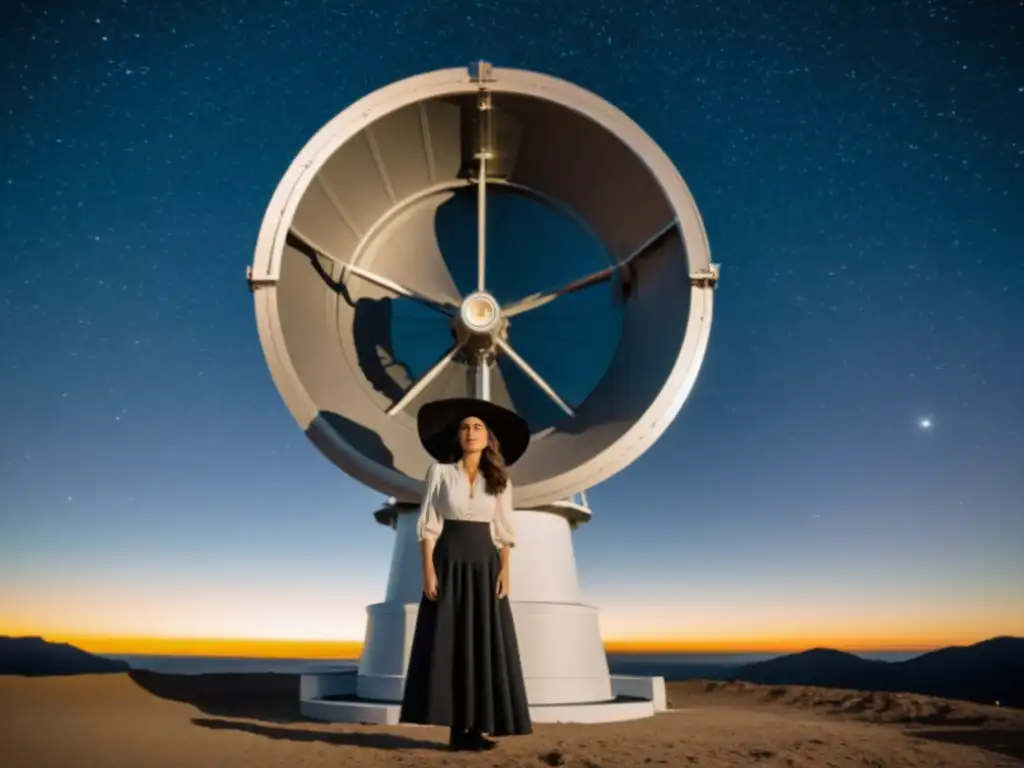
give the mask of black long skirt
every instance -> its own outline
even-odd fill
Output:
[[[512,612],[507,597],[499,599],[496,594],[501,558],[492,541],[488,523],[445,520],[434,549],[433,560],[438,582],[436,601],[422,595],[413,640],[399,722],[450,726],[456,729],[478,731],[496,736],[531,733],[532,729]]]

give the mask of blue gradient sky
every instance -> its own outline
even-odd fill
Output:
[[[394,533],[371,520],[381,498],[340,473],[308,444],[274,389],[260,349],[244,275],[269,196],[294,155],[320,126],[357,98],[400,77],[479,59],[558,75],[595,91],[629,113],[672,157],[697,197],[722,274],[709,353],[693,395],[655,450],[589,495],[596,516],[575,538],[584,596],[599,605],[608,638],[666,638],[701,644],[935,645],[1024,630],[1024,361],[1018,332],[1024,327],[1024,63],[1021,7],[1013,2],[759,3],[483,4],[459,1],[381,10],[377,4],[213,3],[110,4],[25,4],[8,16],[0,41],[5,57],[0,183],[0,631],[361,640],[365,605],[382,599]]]

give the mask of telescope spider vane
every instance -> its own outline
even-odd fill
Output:
[[[477,100],[479,135],[476,154],[477,222],[477,288],[457,304],[423,295],[394,280],[339,258],[292,227],[288,233],[310,250],[341,265],[343,280],[347,272],[394,294],[417,302],[449,318],[456,342],[386,411],[391,417],[403,411],[457,358],[465,359],[472,368],[474,396],[489,401],[491,367],[499,354],[504,354],[553,402],[567,415],[575,416],[574,410],[540,374],[509,343],[510,319],[543,306],[561,297],[610,281],[617,273],[622,274],[638,259],[654,250],[679,224],[674,218],[621,261],[549,291],[530,294],[503,307],[487,289],[486,277],[487,255],[487,199],[488,161],[494,158],[491,139],[492,100],[489,91],[480,90]]]

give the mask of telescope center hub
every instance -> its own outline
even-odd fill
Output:
[[[499,304],[491,295],[485,292],[476,292],[466,297],[462,303],[459,315],[462,324],[466,330],[475,335],[493,335],[500,327],[502,320],[502,316]]]

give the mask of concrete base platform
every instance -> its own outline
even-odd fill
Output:
[[[300,710],[304,716],[321,721],[392,725],[398,724],[401,703],[390,701],[372,701],[356,697],[358,671],[354,669],[334,670],[309,670],[300,676]],[[612,676],[611,681],[614,699],[608,701],[574,704],[530,705],[531,719],[536,723],[602,723],[642,719],[667,710],[664,677],[651,677]]]

